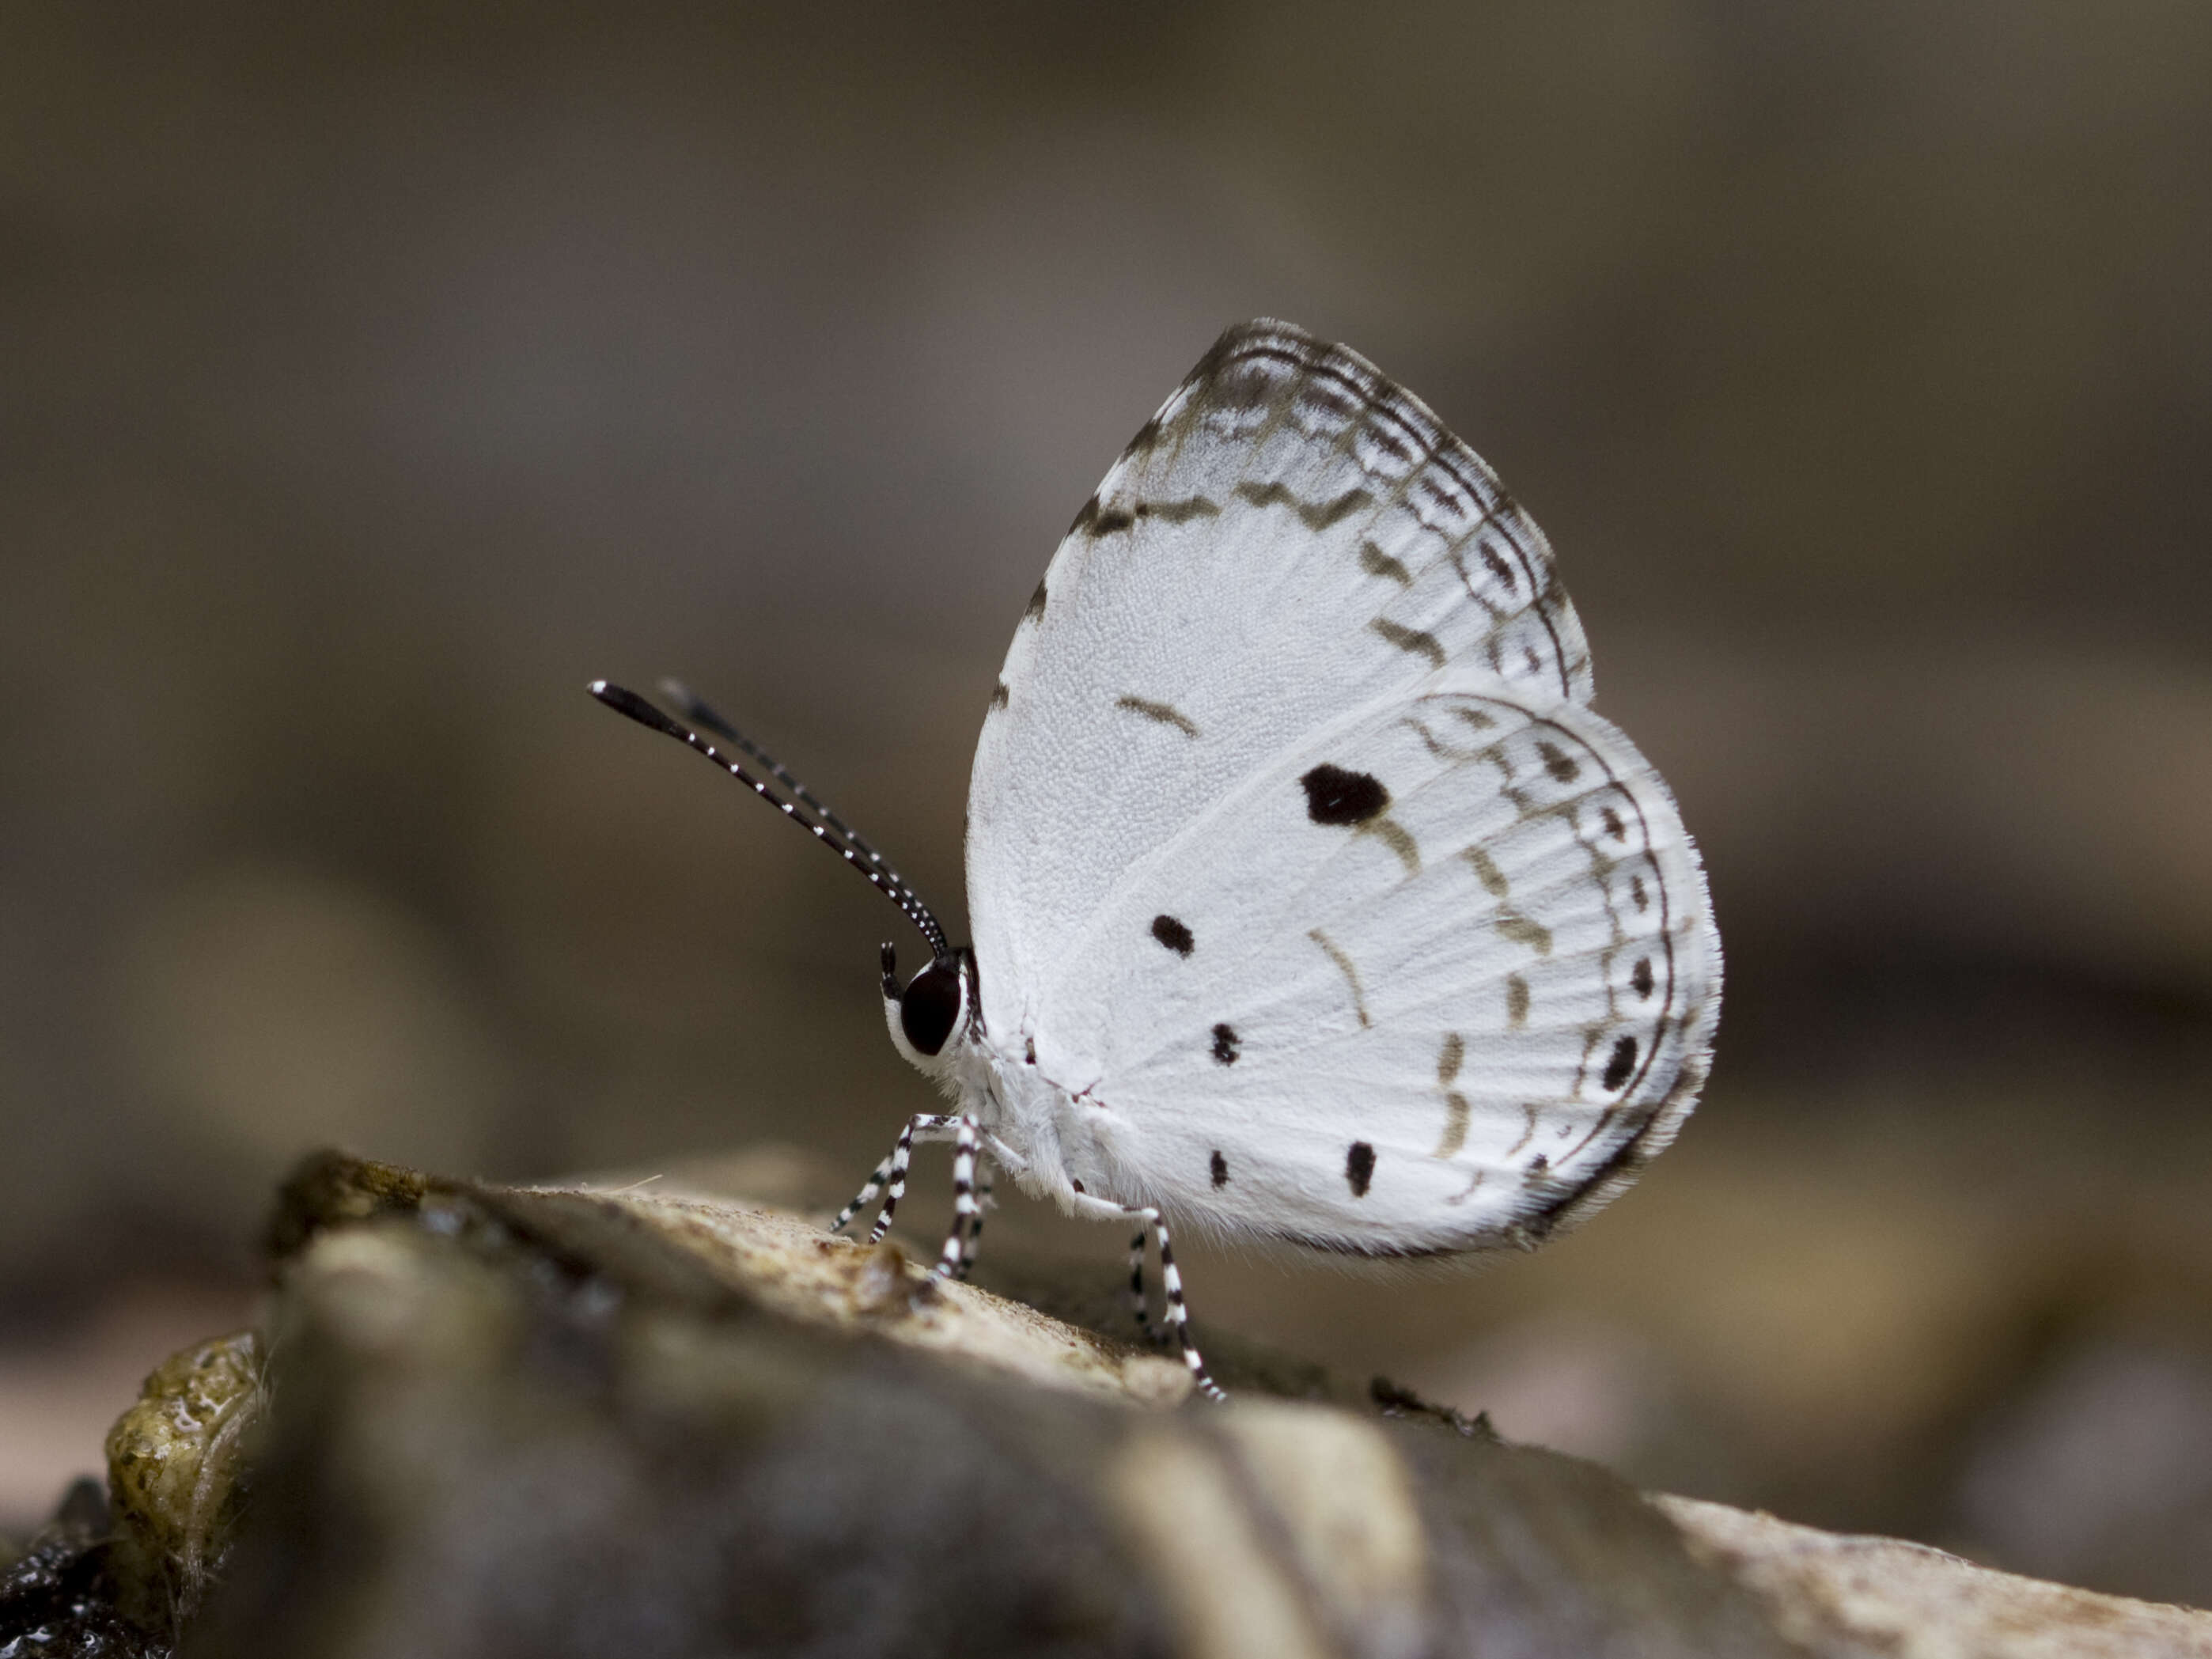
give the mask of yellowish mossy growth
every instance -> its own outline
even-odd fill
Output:
[[[151,1627],[190,1616],[220,1561],[242,1505],[240,1447],[262,1401],[262,1352],[258,1337],[249,1331],[211,1340],[172,1355],[147,1378],[138,1401],[117,1420],[106,1442],[110,1492],[117,1529],[118,1583],[144,1605],[125,1607],[127,1616]]]

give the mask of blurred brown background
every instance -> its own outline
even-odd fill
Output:
[[[246,1316],[253,1227],[272,1176],[318,1144],[501,1176],[664,1166],[763,1138],[808,1146],[856,1180],[924,1093],[884,1041],[872,982],[881,902],[726,783],[588,702],[586,678],[681,673],[755,729],[958,915],[960,814],[974,732],[1012,623],[1066,520],[1121,445],[1226,322],[1267,312],[1354,344],[1421,394],[1495,464],[1552,535],[1595,649],[1601,701],[1674,781],[1706,853],[1731,968],[1717,1079],[1677,1150],[1585,1233],[1485,1274],[1384,1286],[1200,1252],[1188,1267],[1198,1316],[1489,1410],[1505,1432],[1600,1455],[1636,1478],[1836,1526],[1895,1530],[2099,1587],[2212,1601],[2212,10],[2187,3],[1517,4],[495,9],[9,7],[0,23],[0,1521],[40,1511],[162,1351]],[[1078,1254],[1110,1280],[1122,1242],[1014,1204],[997,1247]]]

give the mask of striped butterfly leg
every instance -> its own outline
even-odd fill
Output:
[[[956,1146],[953,1164],[954,1217],[935,1272],[941,1277],[963,1279],[974,1261],[975,1238],[980,1233],[983,1212],[976,1186],[979,1129],[975,1118],[963,1115],[949,1121],[954,1125]]]
[[[993,1201],[993,1180],[990,1164],[986,1161],[979,1167],[976,1188],[977,1207],[972,1219],[963,1252],[958,1277],[964,1280],[969,1276],[975,1262],[986,1212]]]
[[[1128,1296],[1132,1314],[1143,1340],[1149,1343],[1158,1344],[1166,1340],[1167,1332],[1152,1320],[1145,1283],[1145,1256],[1149,1236],[1146,1227],[1140,1224],[1131,1241]]]
[[[832,1233],[841,1231],[880,1194],[884,1196],[882,1207],[868,1237],[869,1243],[879,1243],[890,1228],[898,1203],[902,1198],[915,1138],[939,1139],[963,1119],[945,1115],[920,1115],[911,1118],[902,1130],[890,1154],[879,1164],[854,1200],[843,1208],[828,1229]]]
[[[1156,1238],[1159,1253],[1167,1325],[1177,1340],[1183,1360],[1199,1392],[1215,1402],[1224,1402],[1229,1396],[1212,1379],[1190,1331],[1179,1271],[1174,1260],[1170,1231],[1158,1209],[1150,1207],[1127,1210]],[[1141,1250],[1144,1231],[1138,1232],[1138,1267],[1133,1273],[1133,1291],[1137,1297],[1141,1317],[1149,1329],[1149,1317],[1141,1312],[1143,1305],[1141,1288]]]

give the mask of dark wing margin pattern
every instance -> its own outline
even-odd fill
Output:
[[[1446,428],[1429,407],[1349,347],[1322,343],[1291,323],[1261,318],[1226,329],[1195,366],[1169,406],[1178,410],[1164,433],[1158,417],[1146,423],[1125,454],[1146,454],[1194,409],[1261,411],[1281,394],[1278,376],[1238,372],[1262,363],[1289,368],[1297,378],[1289,399],[1325,412],[1405,468],[1404,488],[1419,491],[1437,507],[1472,504],[1470,538],[1486,531],[1510,551],[1510,562],[1498,558],[1485,541],[1480,556],[1503,586],[1536,613],[1550,638],[1564,697],[1585,703],[1589,696],[1589,657],[1577,626],[1565,637],[1554,613],[1566,609],[1547,545],[1485,461]]]

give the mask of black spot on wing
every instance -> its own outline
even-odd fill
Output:
[[[1010,700],[1009,690],[1005,681],[1001,679],[996,683],[989,701],[991,708],[1002,709],[1007,707]]]
[[[1307,795],[1309,816],[1314,823],[1343,827],[1364,823],[1382,813],[1391,799],[1386,787],[1374,775],[1322,763],[1310,769],[1299,781]]]
[[[1218,1189],[1228,1184],[1229,1174],[1225,1158],[1222,1152],[1217,1149],[1211,1152],[1210,1165],[1211,1181],[1212,1187]]]
[[[1125,458],[1140,457],[1148,454],[1158,444],[1162,435],[1163,428],[1160,420],[1156,416],[1147,420],[1128,443],[1123,453]]]
[[[1234,1064],[1241,1054],[1241,1041],[1233,1027],[1225,1023],[1218,1023],[1213,1026],[1212,1032],[1212,1042],[1211,1051],[1212,1058],[1218,1063],[1224,1066]]]
[[[1601,809],[1601,821],[1608,836],[1616,840],[1624,838],[1626,833],[1625,825],[1619,813],[1609,805]]]
[[[1607,1091],[1617,1091],[1625,1085],[1634,1070],[1638,1051],[1638,1040],[1632,1036],[1624,1036],[1618,1040],[1608,1060],[1601,1079],[1601,1085]]]
[[[1639,997],[1649,997],[1653,990],[1655,982],[1651,963],[1649,957],[1638,958],[1632,974],[1631,983]]]
[[[1495,578],[1502,583],[1510,592],[1516,590],[1516,576],[1511,568],[1493,545],[1486,540],[1479,544],[1478,552],[1485,565]]]
[[[1089,534],[1096,539],[1128,529],[1135,521],[1135,514],[1131,510],[1121,507],[1102,507],[1096,512],[1089,529]]]
[[[1547,740],[1538,740],[1536,747],[1547,771],[1553,780],[1562,784],[1573,781],[1579,775],[1579,767],[1575,761],[1556,744]]]
[[[1041,619],[1045,611],[1048,600],[1048,590],[1046,582],[1041,579],[1024,609],[1022,618],[1025,622]]]
[[[1364,1141],[1354,1141],[1348,1148],[1345,1174],[1353,1197],[1364,1197],[1370,1189],[1376,1162],[1375,1150],[1371,1145]]]
[[[1181,957],[1188,957],[1193,952],[1194,946],[1194,936],[1188,927],[1173,916],[1161,913],[1154,918],[1151,926],[1152,935],[1158,943]]]

